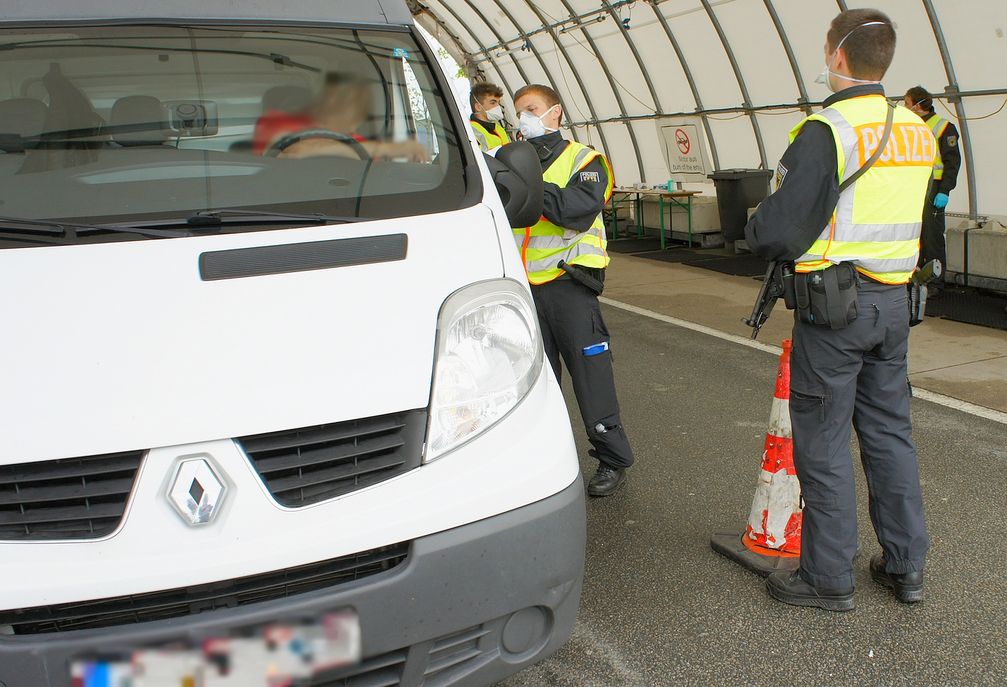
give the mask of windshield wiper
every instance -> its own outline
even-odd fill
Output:
[[[71,230],[81,226],[90,226],[73,223],[62,223],[55,221],[35,220],[23,218],[11,217],[4,217],[0,216],[0,225],[5,233],[19,233],[42,234],[61,236],[67,234],[67,227],[70,226]]]
[[[195,232],[227,224],[253,224],[257,223],[296,224],[336,224],[363,221],[369,218],[327,215],[322,213],[282,213],[236,209],[216,209],[197,212],[187,217],[108,224],[92,224],[51,220],[40,220],[0,216],[0,239],[31,240],[46,243],[62,243],[71,242],[79,236],[97,233],[112,233],[131,234],[154,238],[176,238],[192,236]],[[162,227],[184,227],[188,229],[171,229]]]
[[[37,220],[22,218],[0,216],[0,233],[10,235],[39,235],[51,237],[61,237],[72,239],[80,235],[101,232],[137,234],[154,238],[171,238],[189,236],[185,232],[165,230],[150,229],[123,224],[106,224],[102,225],[73,222],[63,222],[56,220]]]
[[[265,224],[288,225],[306,224],[319,225],[339,225],[354,222],[363,222],[369,218],[333,216],[320,213],[270,213],[256,210],[225,209],[221,210],[203,210],[183,218],[167,218],[163,220],[152,220],[131,224],[130,227],[190,227],[197,229],[204,227],[219,227],[223,225],[246,225]]]

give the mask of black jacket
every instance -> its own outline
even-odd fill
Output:
[[[753,252],[768,260],[794,260],[804,254],[816,240],[830,220],[839,199],[836,149],[831,129],[824,123],[813,121],[804,126],[795,140],[784,153],[777,170],[776,180],[778,187],[758,208],[745,228],[746,241]],[[881,86],[872,84],[849,88],[833,95],[822,103],[828,107],[842,100],[872,94],[885,94]]]
[[[588,230],[605,205],[608,176],[605,166],[599,159],[593,160],[563,188],[548,182],[544,183],[544,205],[543,214],[548,220],[561,227],[581,232]],[[569,144],[558,131],[528,140],[538,152],[543,172],[556,160]]]
[[[932,196],[938,193],[949,194],[956,186],[961,164],[961,154],[959,146],[959,132],[953,123],[949,123],[945,130],[938,140],[940,152],[944,167],[942,179],[934,182],[934,186],[931,192]],[[927,119],[935,113],[927,114]]]

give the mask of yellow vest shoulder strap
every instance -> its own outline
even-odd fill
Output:
[[[496,122],[494,129],[494,134],[500,139],[502,144],[510,143],[510,140],[506,130],[500,122]]]
[[[950,124],[948,120],[941,118],[938,114],[933,114],[926,122],[933,132],[936,138],[939,139],[944,133],[947,128]]]
[[[566,187],[575,174],[582,170],[589,164],[596,159],[600,160],[605,169],[607,177],[606,203],[611,196],[614,185],[614,177],[611,166],[606,156],[590,147],[579,143],[571,141],[559,156],[552,163],[544,173],[543,177],[546,182],[553,183],[562,188]]]

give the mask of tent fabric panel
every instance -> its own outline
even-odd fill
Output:
[[[725,169],[742,168],[758,168],[760,164],[759,152],[753,129],[747,115],[710,116],[710,123],[713,134],[716,139],[720,156],[721,168]]]
[[[696,105],[683,69],[656,15],[639,12],[640,21],[632,25],[629,34],[633,40],[638,42],[637,47],[646,68],[651,76],[651,81],[657,94],[663,112],[693,111]],[[644,104],[650,105],[652,100],[644,82],[643,88],[633,90]],[[634,101],[635,111],[641,114],[652,114],[656,108],[648,108]],[[638,69],[634,60],[632,69]]]
[[[626,186],[631,186],[639,181],[639,174],[631,139],[626,125],[622,123],[609,123],[601,125],[609,144],[609,150],[602,150],[612,163],[617,185]]]
[[[771,169],[775,169],[789,142],[789,132],[807,116],[800,110],[780,112],[762,113],[757,115],[764,138]]]
[[[579,35],[579,31],[573,30],[559,37],[568,55],[584,84],[586,93],[574,98],[573,104],[565,97],[564,102],[570,121],[586,121],[590,119],[590,110],[587,106],[586,99],[590,100],[599,117],[603,119],[615,112],[619,111],[612,89],[604,75],[599,56],[595,54],[584,36]],[[568,69],[560,75],[568,92],[572,92],[577,86],[575,79]],[[579,101],[579,106],[573,105]]]
[[[1000,111],[998,116],[986,117],[1004,106],[1005,96],[985,96],[967,98],[967,111],[973,146],[973,159],[977,196],[980,202],[979,214],[1007,215],[1007,198],[1004,193],[1004,161],[1007,157],[1007,139],[1004,135],[1007,108]],[[956,190],[951,193],[948,211],[964,213],[969,211],[965,172],[961,170],[958,177]],[[953,123],[959,124],[939,100],[936,105],[937,112]]]
[[[698,107],[690,88],[684,67],[678,59],[673,47],[664,30],[656,13],[661,11],[660,6],[651,5],[651,15],[633,30],[633,36],[639,35],[644,42],[641,48],[646,64],[651,71],[656,89],[666,112],[686,112],[693,111]]]
[[[525,0],[500,0],[499,5],[506,6],[506,12],[501,11],[501,22],[507,30],[503,31],[504,35],[514,39],[520,38],[521,34],[541,28],[542,24],[535,15],[533,10]],[[506,17],[507,12],[512,16],[519,26],[519,31],[511,31],[512,24]],[[538,0],[530,0],[537,4]],[[488,0],[480,0],[484,3]]]
[[[824,86],[815,84],[814,81],[825,66],[824,44],[830,22],[840,11],[834,2],[799,0],[773,0],[773,4],[780,18],[787,37],[794,51],[809,97],[813,101],[820,101],[830,94]]]
[[[753,104],[793,103],[799,100],[799,90],[784,48],[764,2],[760,0],[739,0],[713,8],[735,55]]]
[[[635,115],[654,113],[657,109],[642,73],[620,32],[609,23],[591,31],[592,36],[601,56],[607,63],[615,78],[628,114]]]
[[[908,3],[903,0],[879,0],[878,7],[892,18],[896,25],[897,35],[897,45],[893,62],[883,80],[888,96],[900,96],[910,87],[921,83],[933,90],[942,91],[947,81],[941,56],[923,4],[919,2]]]
[[[478,44],[472,36],[449,11],[435,13],[429,12],[417,18],[419,22],[429,33],[436,40],[450,50],[461,51],[461,60],[456,55],[456,59],[461,64],[467,64],[471,72],[471,63],[465,57],[478,49]],[[477,65],[478,73],[492,80],[506,80],[505,72],[496,60],[488,60]],[[467,101],[462,104],[467,108]]]
[[[662,184],[669,180],[669,173],[664,156],[662,143],[658,137],[656,124],[654,120],[634,121],[631,124],[641,144],[641,149],[646,175],[646,181],[651,184]],[[636,180],[625,180],[635,183]]]
[[[676,35],[692,72],[705,107],[709,109],[739,107],[743,99],[729,60],[713,25],[699,3],[690,1],[683,3],[663,3],[657,7],[664,12],[670,26]],[[680,6],[696,6],[691,11],[681,11]]]
[[[1003,65],[1007,63],[1007,2],[992,2],[988,3],[970,2],[966,4],[953,0],[933,0],[950,51],[962,90],[1007,89]]]
[[[586,87],[582,76],[564,44],[558,40],[558,34],[550,33],[530,36],[526,42],[530,49],[536,50],[541,60],[550,70],[550,79],[539,83],[550,85],[557,91],[566,108],[572,108],[576,111],[589,113],[589,120],[597,119],[598,111]],[[552,43],[549,47],[539,48],[535,47],[537,39],[543,41],[547,39]],[[565,113],[564,124],[570,124],[569,114]],[[577,138],[577,132],[573,129],[572,134]],[[560,81],[556,78],[553,74],[558,74]],[[551,69],[555,64],[555,71]]]

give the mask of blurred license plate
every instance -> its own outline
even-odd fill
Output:
[[[71,665],[72,687],[288,687],[323,670],[329,670],[359,662],[361,655],[360,624],[354,611],[338,611],[308,623],[267,625],[239,636],[206,640],[200,648],[141,648],[124,654],[117,652],[111,659],[112,652],[99,657],[76,660]]]

